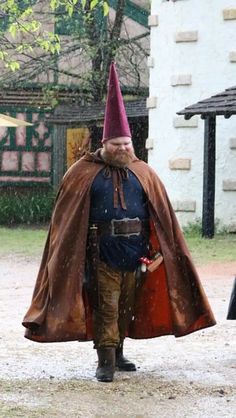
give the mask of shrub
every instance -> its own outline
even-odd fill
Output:
[[[18,224],[33,224],[46,223],[50,220],[55,198],[55,193],[50,189],[42,189],[38,190],[34,189],[22,189],[20,190],[7,188],[9,189],[1,189],[0,194],[0,225],[9,225],[7,226]]]
[[[184,234],[189,235],[201,235],[202,229],[202,222],[200,218],[197,218],[195,222],[193,223],[189,223],[185,226],[182,228],[184,233]]]

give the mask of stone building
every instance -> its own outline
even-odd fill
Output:
[[[151,4],[151,13],[149,17],[149,24],[151,28],[151,52],[148,61],[150,72],[150,90],[147,106],[149,110],[149,134],[146,142],[149,163],[157,170],[167,189],[177,215],[182,225],[196,222],[202,215],[204,121],[197,115],[188,120],[176,113],[184,108],[236,85],[236,5],[234,0],[168,0],[153,0]],[[236,117],[225,118],[220,115],[217,119],[216,154],[215,217],[220,227],[226,227],[231,231],[236,231]]]

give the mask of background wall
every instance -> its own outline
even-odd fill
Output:
[[[236,7],[235,0],[214,0],[214,6],[212,0],[179,0],[173,1],[153,0],[149,22],[151,29],[151,51],[148,63],[150,70],[150,96],[146,102],[149,109],[149,134],[146,145],[149,151],[148,156],[148,161],[158,172],[166,187],[180,222],[184,225],[194,221],[202,216],[203,157],[204,122],[197,116],[187,121],[175,114],[185,107],[236,85]],[[228,119],[217,117],[216,190],[216,208],[215,215],[221,226],[225,226],[232,231],[236,229],[236,115]],[[230,186],[230,190],[223,190],[223,181]]]

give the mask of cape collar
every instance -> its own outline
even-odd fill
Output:
[[[129,177],[128,172],[129,166],[121,168],[122,167],[116,167],[109,165],[102,159],[101,152],[101,147],[93,153],[87,153],[83,158],[87,161],[105,165],[105,169],[103,174],[105,178],[112,177],[113,187],[113,200],[114,208],[118,208],[119,202],[120,201],[121,208],[125,210],[127,209],[123,188],[123,180],[128,180]],[[132,162],[139,160],[135,155]]]

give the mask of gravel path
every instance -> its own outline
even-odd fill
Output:
[[[23,338],[24,330],[20,323],[29,304],[40,260],[33,260],[17,257],[0,258],[0,311],[1,315],[0,348],[1,367],[0,372],[0,418],[13,417],[35,418],[42,417],[62,417],[66,415],[70,418],[88,417],[99,418],[147,418],[151,417],[200,418],[236,417],[236,321],[225,320],[233,280],[236,270],[236,262],[223,265],[214,264],[198,268],[202,282],[217,320],[217,326],[177,339],[171,336],[145,340],[126,340],[125,353],[136,362],[139,370],[135,373],[116,373],[114,382],[109,384],[97,382],[94,376],[96,365],[96,354],[91,342],[85,343],[70,342],[66,343],[44,344],[34,343]]]

